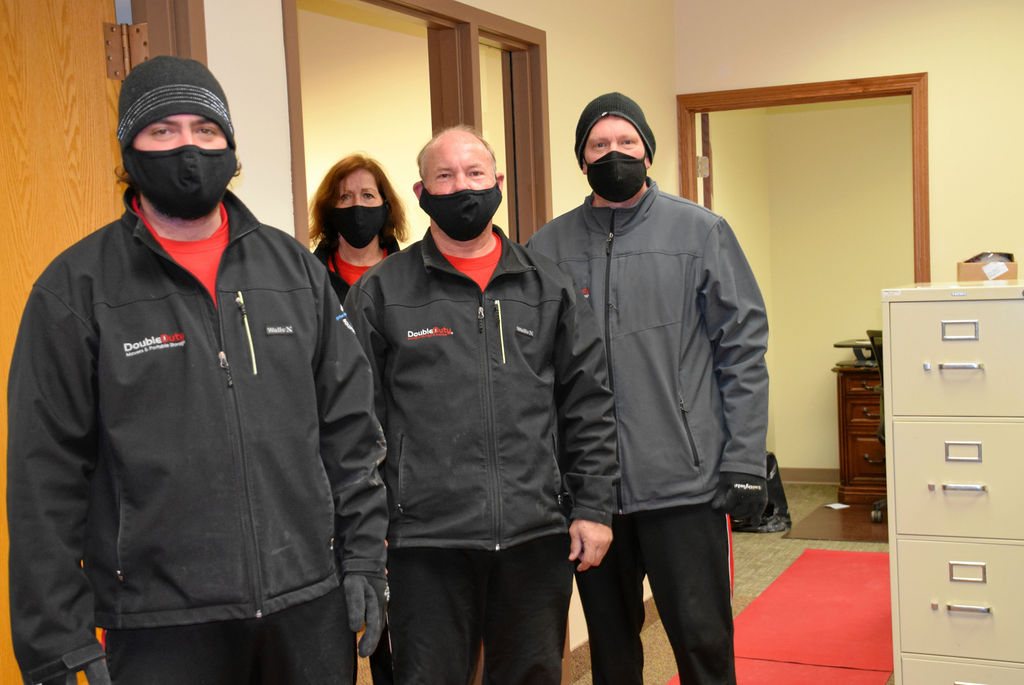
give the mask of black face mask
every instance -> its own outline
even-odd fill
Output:
[[[169,150],[159,151],[141,151],[131,147],[123,150],[123,165],[141,195],[148,199],[159,212],[169,217],[189,220],[198,219],[211,213],[220,202],[230,181],[237,169],[235,151],[230,148],[210,150],[193,145],[187,145]]]
[[[617,151],[612,151],[592,163],[587,163],[587,176],[588,182],[596,194],[602,198],[611,202],[622,202],[631,198],[639,192],[646,180],[645,158],[636,158]]]
[[[364,248],[382,231],[388,216],[389,206],[385,201],[382,205],[370,207],[358,205],[342,208],[329,208],[325,215],[326,228],[329,235],[339,235],[354,248]]]
[[[491,220],[502,200],[502,192],[496,182],[491,188],[480,190],[464,190],[445,195],[432,195],[423,187],[419,199],[420,206],[434,221],[446,235],[454,240],[463,242],[471,240],[479,236]]]

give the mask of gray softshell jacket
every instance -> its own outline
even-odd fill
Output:
[[[581,205],[544,226],[530,241],[528,246],[554,259],[573,279],[580,293],[596,311],[607,349],[610,377],[615,399],[621,472],[620,509],[622,513],[707,502],[714,496],[720,470],[764,476],[768,396],[768,377],[764,358],[768,335],[765,305],[749,265],[728,223],[721,217],[687,200],[662,192],[650,178],[647,191],[633,208],[593,208],[590,196]]]

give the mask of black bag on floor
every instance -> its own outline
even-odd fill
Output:
[[[747,532],[768,533],[785,531],[791,529],[791,521],[787,502],[776,457],[773,452],[768,452],[766,456],[767,491],[768,501],[766,507],[759,520],[731,519],[731,529],[735,532]]]

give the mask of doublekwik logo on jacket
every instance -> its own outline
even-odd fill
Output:
[[[453,329],[449,327],[438,326],[424,328],[417,331],[407,330],[407,340],[414,340],[426,338],[449,336],[455,335]]]
[[[185,336],[184,332],[177,332],[175,333],[159,334],[147,337],[136,342],[124,342],[123,345],[124,352],[126,357],[130,357],[156,350],[162,350],[185,346]]]

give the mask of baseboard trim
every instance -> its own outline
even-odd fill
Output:
[[[784,487],[788,483],[802,483],[836,485],[839,483],[839,469],[825,468],[806,468],[780,467],[780,473]]]

